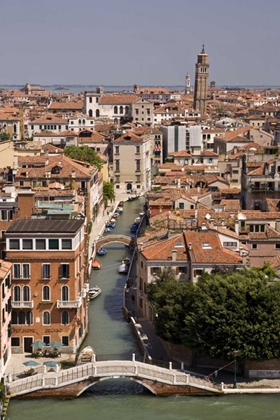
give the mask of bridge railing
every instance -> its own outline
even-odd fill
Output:
[[[28,378],[23,378],[7,384],[10,395],[13,396],[29,393],[44,388],[57,388],[79,382],[91,378],[102,378],[118,376],[131,378],[136,377],[139,379],[146,379],[159,382],[164,384],[175,385],[188,385],[216,392],[217,390],[212,383],[199,378],[194,377],[181,371],[164,368],[131,360],[133,361],[112,361],[96,362],[78,366],[57,372],[50,372],[46,374],[38,374]]]

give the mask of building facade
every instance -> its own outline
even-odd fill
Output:
[[[12,312],[11,322],[12,328],[12,334],[11,343],[13,352],[18,353],[32,352],[32,342],[40,340],[47,344],[53,341],[58,341],[64,344],[66,352],[76,352],[85,337],[88,328],[87,297],[88,286],[85,282],[86,265],[85,254],[85,247],[84,220],[17,219],[6,231],[6,259],[12,263],[11,290],[12,298],[11,302]]]

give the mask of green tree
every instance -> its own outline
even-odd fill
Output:
[[[185,324],[184,323],[185,313],[191,294],[192,284],[188,283],[179,283],[176,278],[175,272],[171,267],[163,269],[161,273],[155,276],[156,281],[147,287],[147,292],[148,298],[153,307],[155,328],[158,335],[165,340],[175,343],[181,343],[181,331]]]
[[[9,140],[11,139],[11,135],[9,133],[5,132],[2,132],[0,137],[2,141]]]
[[[91,148],[87,146],[78,147],[73,145],[70,146],[67,146],[64,150],[64,154],[68,157],[78,160],[90,163],[92,165],[98,166],[97,167],[99,171],[102,169],[102,161],[96,152]]]
[[[273,278],[273,273],[267,266],[261,269],[256,268],[239,270],[226,273],[204,274],[194,288],[192,300],[185,318],[185,326],[182,331],[181,339],[186,346],[199,353],[215,357],[232,360],[234,349],[239,351],[239,358],[249,360],[262,360],[280,357],[280,284],[272,282]]]
[[[239,350],[239,359],[252,360],[262,360],[280,357],[280,284],[274,281],[275,274],[267,264],[260,268],[256,268],[228,271],[218,271],[211,274],[203,273],[197,284],[187,283],[179,284],[175,277],[175,273],[170,269],[165,269],[147,289],[147,295],[157,316],[155,318],[155,326],[157,334],[165,340],[176,343],[181,343],[198,353],[228,360],[233,360],[233,350]]]
[[[108,200],[111,200],[115,198],[114,186],[112,182],[108,182],[104,181],[103,184],[103,197],[105,205],[105,209],[106,208],[108,204]]]

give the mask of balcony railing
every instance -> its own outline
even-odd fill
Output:
[[[57,300],[57,307],[58,309],[63,308],[79,308],[82,304],[82,298],[80,297],[76,300],[67,301],[65,300]]]
[[[32,309],[34,306],[34,301],[32,300],[30,301],[12,301],[11,304],[13,309]]]

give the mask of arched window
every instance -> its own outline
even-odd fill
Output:
[[[45,312],[44,311],[42,315],[43,319],[43,325],[50,325],[51,323],[51,317],[50,312],[46,311]]]
[[[69,299],[69,290],[68,286],[62,286],[61,291],[61,300],[64,301],[68,301]]]
[[[18,323],[22,325],[25,324],[25,312],[21,311],[19,313],[19,321]]]
[[[118,114],[118,107],[116,106],[114,106],[114,114]]]
[[[26,314],[26,324],[28,325],[32,325],[33,323],[33,313],[30,311],[29,310]]]
[[[85,124],[85,119],[84,120],[83,118],[82,123]]]
[[[120,110],[119,113],[122,114],[123,114],[123,106],[120,106]]]
[[[100,116],[100,112],[98,108],[95,113],[97,118],[98,117]]]
[[[63,311],[61,315],[61,324],[65,325],[69,324],[69,313],[67,311]]]
[[[20,287],[19,286],[15,286],[13,290],[14,297],[14,301],[20,301],[20,293],[21,295],[20,291]]]
[[[42,290],[42,300],[45,301],[49,301],[50,299],[50,287],[45,285]]]
[[[30,301],[30,290],[29,286],[24,286],[23,289],[23,301]]]
[[[89,117],[93,117],[93,112],[90,108],[89,113]]]
[[[81,119],[80,120],[79,118],[78,123],[81,124]]]
[[[125,115],[128,115],[129,113],[129,107],[127,106],[125,106]]]
[[[17,312],[13,311],[12,310],[11,323],[14,324],[18,324],[18,316]]]

